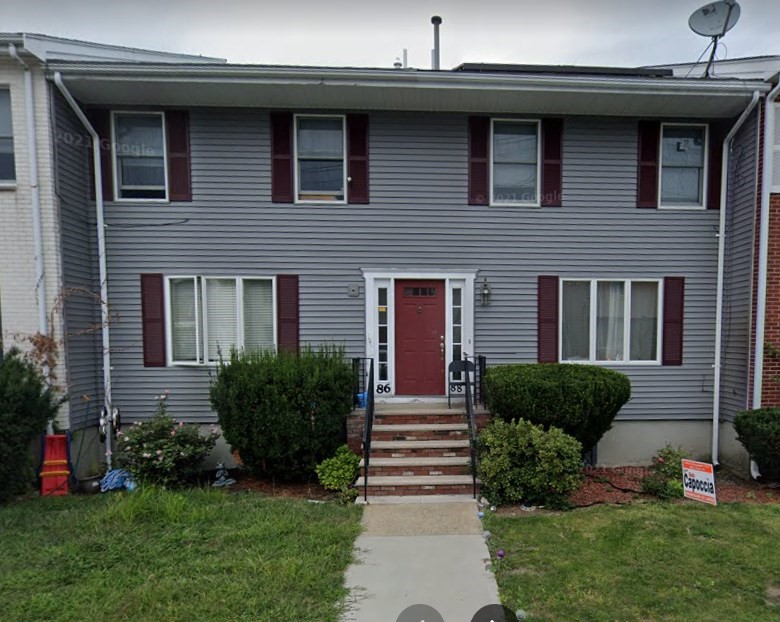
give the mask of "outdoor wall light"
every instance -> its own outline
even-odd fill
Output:
[[[482,306],[489,306],[491,299],[491,289],[489,284],[486,277],[482,285],[480,293],[481,301]]]

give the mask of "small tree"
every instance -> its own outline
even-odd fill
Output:
[[[11,349],[0,361],[0,503],[30,488],[34,475],[32,464],[31,445],[37,436],[45,431],[47,424],[54,419],[63,400],[57,397],[54,390],[47,386],[41,373],[32,362],[24,358],[17,349]]]
[[[746,449],[753,460],[757,462],[763,478],[770,479],[780,479],[780,408],[764,408],[739,412],[735,418],[734,425],[738,439]]]

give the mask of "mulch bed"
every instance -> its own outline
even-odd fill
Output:
[[[231,475],[238,481],[227,489],[234,492],[253,492],[275,497],[284,497],[324,501],[328,501],[335,498],[334,494],[326,490],[317,482],[296,483],[280,482],[267,479],[261,479],[253,477],[237,469],[231,471]]]
[[[648,471],[645,467],[595,468],[589,467],[584,470],[582,486],[570,496],[570,500],[575,507],[585,507],[600,504],[624,504],[654,498],[642,493],[641,481]],[[780,503],[780,489],[751,480],[743,480],[727,472],[719,472],[716,477],[716,486],[718,501],[726,503],[734,502],[749,503]]]

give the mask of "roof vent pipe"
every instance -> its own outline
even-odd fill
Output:
[[[434,27],[434,46],[432,52],[432,70],[440,70],[440,48],[439,27],[442,22],[442,18],[439,16],[432,16],[431,21]]]

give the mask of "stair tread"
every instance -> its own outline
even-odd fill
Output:
[[[468,424],[464,423],[455,423],[451,424],[447,423],[431,424],[375,424],[372,429],[375,431],[436,431],[449,431],[468,430]]]
[[[470,447],[470,440],[410,440],[408,441],[374,441],[370,444],[372,449],[428,449]]]
[[[372,476],[368,478],[368,487],[391,486],[440,485],[471,485],[473,481],[472,475],[428,475],[426,476]],[[363,486],[365,477],[361,476],[356,483],[358,487]]]
[[[371,457],[369,464],[370,466],[379,467],[396,466],[400,467],[407,466],[457,466],[470,464],[470,457],[407,457],[401,458],[397,457],[385,458]],[[361,459],[360,466],[364,466],[364,459]]]

